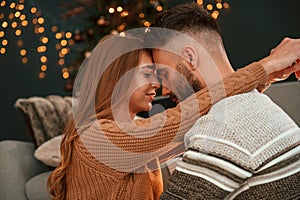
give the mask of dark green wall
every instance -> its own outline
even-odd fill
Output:
[[[230,4],[230,9],[222,14],[218,21],[224,38],[224,42],[230,59],[234,67],[237,68],[253,61],[258,60],[263,57],[286,36],[293,37],[300,37],[300,27],[299,23],[300,17],[300,0],[289,0],[285,1],[273,0],[232,1],[228,0]],[[22,113],[14,108],[14,103],[17,98],[35,96],[46,96],[50,94],[56,94],[65,95],[64,88],[64,81],[60,75],[60,70],[56,64],[56,58],[52,55],[56,53],[49,51],[49,69],[45,80],[38,79],[37,76],[39,69],[38,56],[33,56],[29,64],[23,66],[20,62],[16,45],[11,44],[5,57],[0,55],[0,77],[1,91],[0,106],[1,113],[0,140],[5,139],[10,139],[31,140],[26,134],[26,126]],[[23,40],[34,49],[34,42],[36,38],[29,34],[23,36]],[[48,12],[48,17],[51,16],[53,20],[57,16]],[[170,1],[177,3],[180,1]],[[48,6],[44,6],[45,11]]]

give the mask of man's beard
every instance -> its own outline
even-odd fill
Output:
[[[170,97],[172,99],[174,99],[174,95],[179,101],[183,101],[184,100],[196,92],[202,89],[202,85],[198,79],[195,76],[188,66],[182,63],[179,63],[176,67],[176,69],[179,74],[176,75],[176,81],[174,84],[174,89],[175,95],[173,92]],[[181,75],[181,76],[179,75],[180,73]]]

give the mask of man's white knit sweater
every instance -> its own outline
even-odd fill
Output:
[[[268,190],[262,187],[263,191],[257,191],[258,186],[266,185],[269,189],[273,189],[267,184],[278,182],[285,179],[285,184],[288,184],[292,176],[298,174],[291,183],[299,187],[300,181],[300,164],[299,160],[300,148],[300,129],[295,123],[281,108],[271,101],[268,96],[258,93],[256,90],[249,93],[229,97],[220,101],[214,105],[207,115],[200,118],[189,132],[185,136],[186,151],[183,157],[183,160],[177,163],[175,173],[171,179],[167,191],[161,196],[169,199],[168,195],[186,198],[207,199],[242,198],[253,199],[257,198],[257,193],[264,193]],[[279,194],[283,192],[278,190],[278,193],[274,192],[272,198],[279,199],[291,194]],[[300,190],[294,191],[293,197],[300,195]],[[292,189],[294,185],[285,185],[284,187]],[[284,192],[289,190],[283,188]],[[264,199],[263,195],[259,198]],[[198,189],[194,188],[196,184]]]

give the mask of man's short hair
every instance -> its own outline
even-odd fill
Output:
[[[210,13],[201,6],[194,2],[192,3],[184,4],[176,6],[159,14],[156,18],[155,22],[153,27],[158,27],[162,29],[156,29],[151,31],[146,38],[146,42],[150,42],[156,46],[162,46],[170,41],[175,37],[179,35],[175,32],[180,32],[186,34],[190,36],[194,36],[199,39],[198,42],[201,42],[203,46],[205,43],[210,44],[222,41],[219,29],[216,20],[212,17]],[[166,30],[174,30],[172,31],[168,31]]]
[[[219,28],[217,24],[215,19],[210,15],[210,13],[201,6],[194,2],[192,3],[180,5],[174,7],[169,10],[165,11],[158,15],[155,22],[156,26],[158,26],[162,28],[166,28],[174,30],[181,32],[187,32],[196,31],[194,32],[203,31],[214,31],[219,33]]]

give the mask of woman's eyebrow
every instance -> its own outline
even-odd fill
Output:
[[[140,69],[149,69],[154,70],[155,69],[155,65],[153,64],[148,64],[141,66]]]

